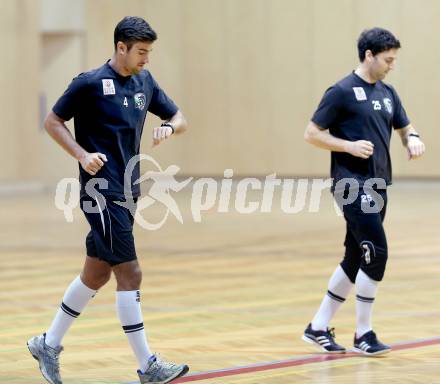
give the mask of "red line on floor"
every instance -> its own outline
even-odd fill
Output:
[[[196,373],[187,376],[173,381],[173,383],[179,384],[177,383],[192,382],[202,380],[224,377],[269,370],[279,369],[310,364],[356,357],[361,357],[363,356],[357,353],[349,352],[351,353],[332,355],[310,355],[294,359],[257,364],[253,365],[206,372]],[[435,337],[429,339],[410,341],[395,344],[390,346],[392,346],[393,351],[419,348],[427,346],[440,344],[440,337]]]

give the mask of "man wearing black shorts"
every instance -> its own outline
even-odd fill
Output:
[[[62,383],[59,371],[59,355],[62,350],[61,341],[71,325],[97,291],[107,283],[113,271],[117,282],[116,302],[119,319],[139,365],[138,375],[141,383],[167,383],[189,371],[187,365],[177,365],[163,361],[150,351],[145,334],[140,302],[140,288],[142,276],[135,249],[133,234],[133,223],[134,205],[140,193],[139,185],[132,183],[140,178],[139,161],[135,165],[127,185],[125,171],[130,160],[139,154],[140,142],[147,111],[159,116],[165,123],[153,129],[153,146],[172,136],[184,132],[186,128],[185,118],[174,103],[159,86],[150,73],[142,67],[149,62],[149,56],[157,35],[146,21],[138,17],[126,17],[116,25],[114,33],[114,53],[112,59],[99,68],[79,75],[74,79],[46,118],[45,127],[54,140],[80,163],[81,207],[91,227],[86,239],[87,254],[82,272],[67,288],[60,307],[50,327],[44,334],[31,338],[27,344],[32,356],[39,361],[40,369],[47,381],[52,384]],[[75,137],[74,139],[64,122],[74,117]]]
[[[391,32],[380,28],[375,28],[362,32],[357,43],[360,63],[356,70],[328,89],[324,95],[305,132],[306,142],[331,151],[331,175],[333,180],[332,191],[337,202],[342,209],[346,223],[345,256],[331,277],[328,286],[328,290],[317,313],[304,332],[303,340],[313,344],[328,353],[344,353],[347,349],[335,343],[333,329],[328,328],[330,321],[354,285],[356,290],[356,330],[354,338],[354,350],[365,355],[377,355],[389,352],[390,348],[380,342],[372,328],[371,316],[378,283],[383,279],[388,255],[386,238],[383,225],[387,202],[386,187],[391,184],[391,164],[389,150],[391,133],[393,128],[398,132],[410,159],[416,159],[424,153],[425,147],[408,119],[399,97],[394,88],[382,81],[394,66],[400,43]]]

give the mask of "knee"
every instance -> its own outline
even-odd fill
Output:
[[[108,282],[111,276],[111,270],[107,271],[91,271],[83,272],[81,275],[81,279],[84,284],[91,289],[98,290]]]
[[[136,288],[133,289],[139,289],[142,281],[142,273],[141,269],[138,264],[131,272],[129,276],[130,285]]]
[[[142,273],[141,269],[138,264],[130,266],[130,268],[126,268],[121,271],[115,271],[115,275],[117,282],[117,290],[126,291],[132,290],[136,290],[140,288],[142,280]]]

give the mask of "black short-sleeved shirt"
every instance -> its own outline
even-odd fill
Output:
[[[170,118],[179,110],[173,102],[164,92],[147,70],[142,70],[139,74],[125,77],[117,73],[108,62],[99,68],[82,74],[75,78],[53,108],[53,112],[65,121],[74,118],[75,134],[76,141],[87,151],[91,153],[98,152],[106,154],[108,161],[94,177],[90,175],[79,166],[80,172],[81,196],[85,195],[84,187],[91,178],[105,178],[108,182],[108,190],[100,189],[96,186],[102,194],[119,198],[124,196],[124,174],[126,166],[130,159],[139,153],[141,137],[146,116],[148,111],[165,120]],[[133,197],[138,197],[140,193],[140,185],[132,185],[139,177],[139,162],[132,173],[131,190]]]
[[[355,178],[361,187],[366,179],[373,178],[383,178],[387,185],[391,184],[392,178],[391,160],[389,151],[392,128],[397,129],[406,127],[410,123],[399,97],[393,87],[380,81],[373,84],[366,82],[353,72],[328,89],[325,93],[311,120],[320,127],[327,129],[333,136],[350,141],[363,140],[371,141],[374,145],[373,155],[367,159],[362,159],[343,152],[331,152],[331,176],[333,180],[333,191],[336,182],[344,178]]]

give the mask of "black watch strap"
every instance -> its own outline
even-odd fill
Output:
[[[420,138],[420,135],[416,133],[411,133],[407,135],[409,136],[407,137],[415,137]]]

